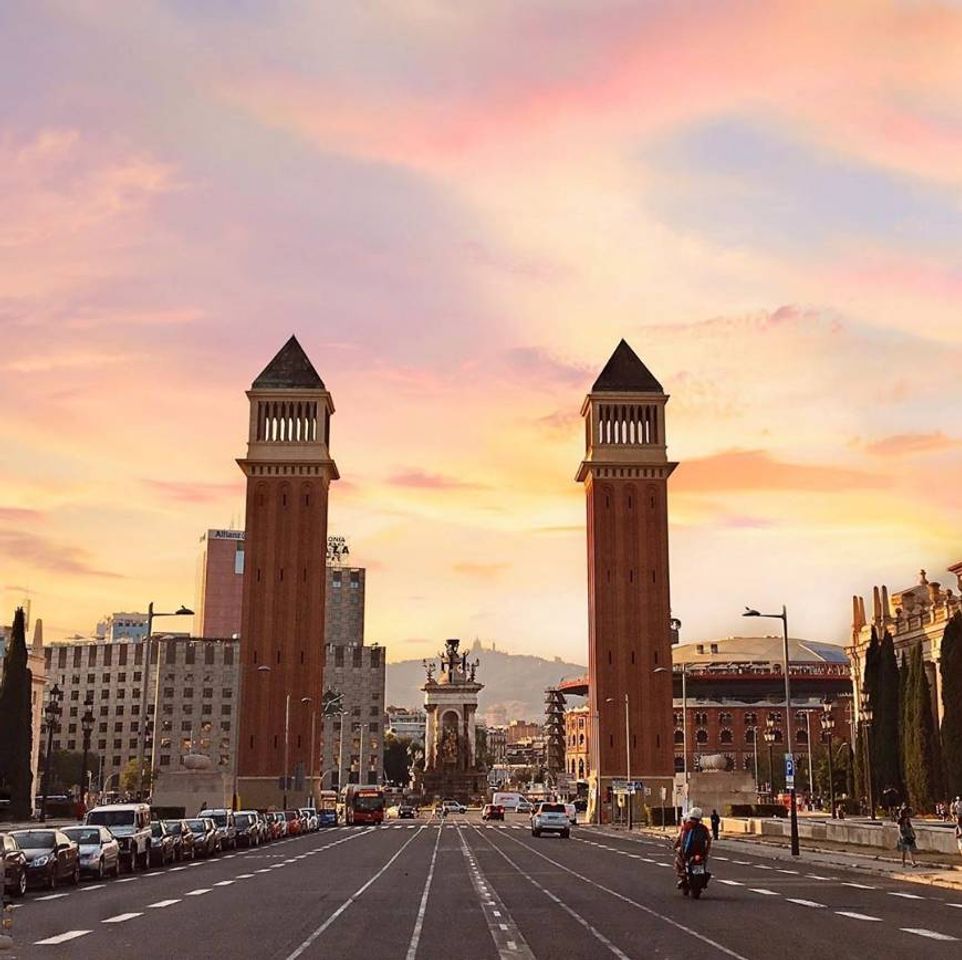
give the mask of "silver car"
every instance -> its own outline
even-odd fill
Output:
[[[545,833],[556,833],[566,840],[570,835],[570,823],[564,803],[554,802],[542,802],[531,817],[531,835],[538,838]]]
[[[120,849],[118,841],[106,827],[98,826],[77,826],[64,828],[62,832],[79,846],[81,873],[90,874],[99,879],[109,876],[118,876],[120,871]]]

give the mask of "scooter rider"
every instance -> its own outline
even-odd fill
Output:
[[[686,819],[684,820],[674,843],[674,847],[676,851],[675,868],[678,879],[678,888],[685,888],[687,880],[686,869],[686,860],[695,853],[701,853],[707,861],[711,846],[712,840],[710,832],[703,822],[703,811],[697,806],[691,808]]]

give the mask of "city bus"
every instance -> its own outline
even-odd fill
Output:
[[[316,811],[318,820],[318,826],[322,827],[337,825],[337,791],[333,790],[325,791],[321,790],[318,794],[318,806]]]
[[[383,791],[380,787],[372,785],[368,786],[356,784],[348,784],[342,792],[342,799],[344,815],[344,822],[349,825],[356,824],[379,824],[383,822],[385,804]]]

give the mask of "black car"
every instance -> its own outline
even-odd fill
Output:
[[[176,859],[174,839],[167,830],[161,821],[152,821],[150,825],[151,836],[150,853],[150,865],[155,866],[165,866]]]
[[[213,821],[209,818],[195,818],[185,821],[194,837],[194,855],[208,857],[218,854],[221,849],[217,829]]]
[[[11,834],[26,856],[27,862],[27,879],[29,885],[54,889],[58,882],[65,880],[77,885],[80,879],[80,862],[78,846],[59,830],[51,829],[30,829],[15,831]]]
[[[194,860],[194,834],[184,820],[163,820],[163,825],[172,839],[174,851],[174,859],[179,862],[185,860]]]
[[[23,897],[27,888],[27,861],[24,853],[13,836],[6,833],[0,835],[0,851],[2,851],[2,862],[3,866],[2,879],[2,888],[12,896],[18,898]]]
[[[401,803],[397,808],[398,812],[397,814],[399,819],[415,819],[415,810],[412,804]]]
[[[239,812],[234,815],[236,833],[235,846],[255,847],[260,843],[260,826],[256,813],[250,812]]]

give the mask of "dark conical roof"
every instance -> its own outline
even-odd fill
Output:
[[[277,389],[326,389],[323,382],[295,336],[293,334],[273,359],[253,382],[252,388]]]
[[[592,392],[631,392],[664,393],[662,386],[623,338],[608,361],[592,388]]]

